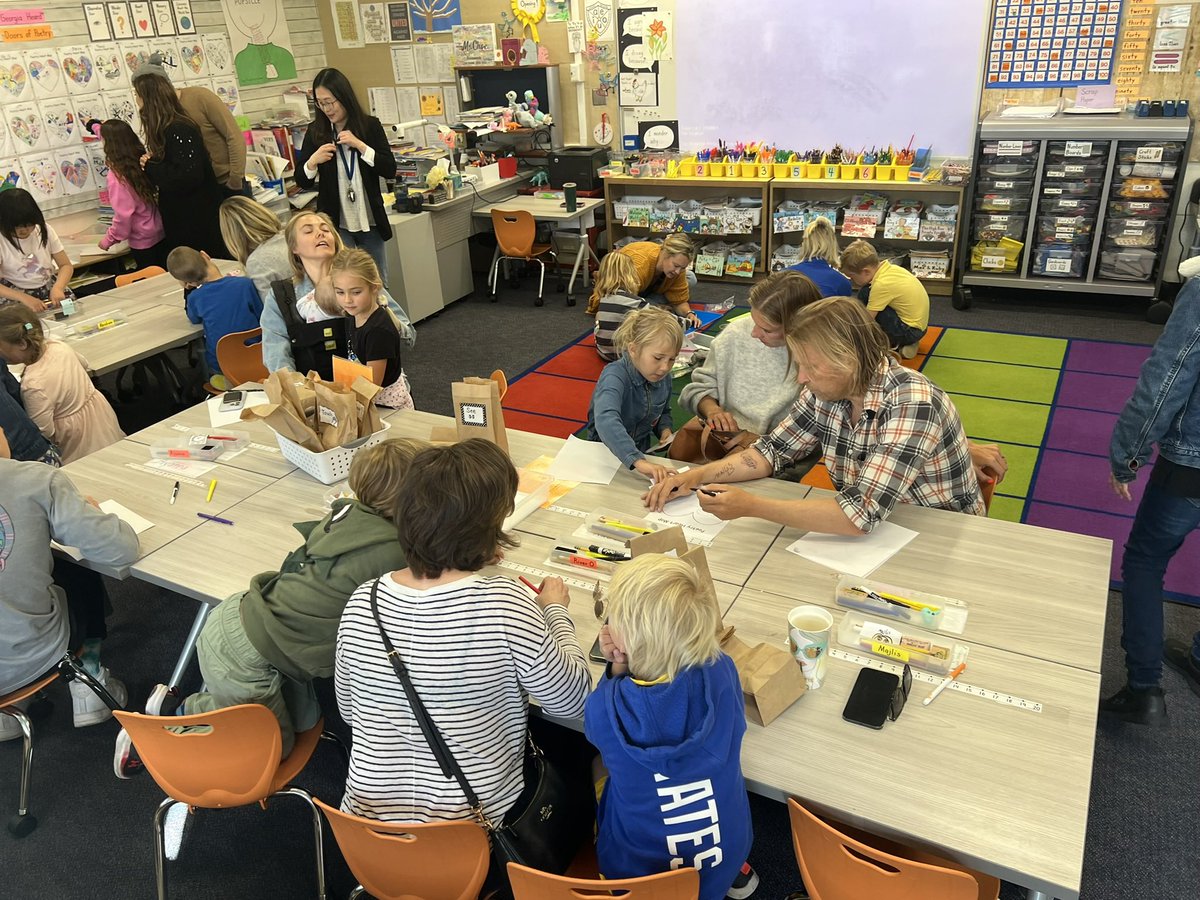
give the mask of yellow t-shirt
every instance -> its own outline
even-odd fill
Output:
[[[866,310],[878,313],[890,305],[902,321],[911,328],[927,329],[929,319],[929,295],[921,283],[910,271],[882,260],[872,281]]]

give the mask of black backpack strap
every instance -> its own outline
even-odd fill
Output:
[[[273,297],[290,336],[296,339],[295,327],[305,324],[297,309],[297,299],[293,282],[289,279],[282,279],[271,282]]]

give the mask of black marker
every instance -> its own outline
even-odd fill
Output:
[[[718,496],[718,492],[716,492],[698,487],[691,487],[690,490],[712,497]]]

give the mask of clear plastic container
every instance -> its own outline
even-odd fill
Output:
[[[1038,212],[1043,215],[1062,216],[1080,216],[1095,217],[1099,207],[1099,200],[1069,196],[1053,195],[1049,197],[1042,197],[1038,204]]]
[[[986,140],[981,143],[980,150],[981,160],[988,163],[1010,161],[1016,161],[1024,159],[1036,159],[1039,151],[1039,142],[1034,140]]]
[[[962,634],[965,628],[970,607],[963,601],[850,575],[840,575],[835,588],[835,601],[841,606],[934,631]]]
[[[1157,200],[1164,200],[1170,197],[1172,190],[1172,185],[1158,178],[1129,177],[1125,178],[1114,177],[1109,195],[1113,199],[1124,199],[1150,201]]]
[[[1116,166],[1115,173],[1121,176],[1150,177],[1168,180],[1174,180],[1179,172],[1176,163],[1123,163]]]
[[[1135,248],[1116,248],[1101,250],[1097,274],[1100,278],[1136,282],[1150,281],[1153,277],[1158,258],[1158,254],[1150,250]]]
[[[1007,213],[1019,213],[1028,211],[1031,204],[1030,198],[1008,193],[992,193],[978,195],[975,202],[977,211],[982,212]]]
[[[1036,168],[1033,160],[1023,161],[1013,161],[995,157],[987,157],[980,160],[980,173],[982,177],[997,179],[1032,179]]]
[[[1047,143],[1046,155],[1047,159],[1055,162],[1060,161],[1102,161],[1107,158],[1110,146],[1108,141],[1051,141]]]
[[[943,675],[968,658],[968,646],[937,633],[921,630],[911,625],[857,610],[848,610],[837,628],[837,641],[850,651],[900,664],[907,663],[912,666]]]
[[[70,337],[80,338],[85,337],[123,325],[128,319],[120,308],[101,315],[78,319],[73,316],[63,322],[63,333]]]
[[[586,522],[588,531],[606,538],[626,542],[643,534],[653,533],[658,530],[654,524],[643,518],[629,515],[606,509],[597,509],[588,515]]]
[[[976,189],[979,194],[1008,193],[1027,196],[1032,193],[1033,183],[1032,179],[1000,178],[984,178],[977,182]]]
[[[1035,248],[1031,270],[1033,275],[1049,277],[1076,278],[1083,277],[1089,249],[1075,247],[1068,244],[1056,243]]]
[[[1068,161],[1064,160],[1058,163],[1047,164],[1043,173],[1043,181],[1088,180],[1102,180],[1105,174],[1106,164],[1094,164]]]
[[[1056,242],[1077,245],[1091,244],[1094,223],[1091,218],[1079,216],[1075,217],[1049,216],[1040,216],[1038,220],[1038,239],[1042,242]]]
[[[1098,197],[1104,182],[1098,180],[1079,180],[1043,181],[1040,194],[1044,197]]]
[[[1106,246],[1153,249],[1157,246],[1161,234],[1162,222],[1154,220],[1128,218],[1130,219],[1114,219],[1107,222],[1105,228]]]
[[[1134,218],[1157,219],[1165,218],[1169,212],[1169,203],[1165,201],[1139,200],[1115,200],[1109,202],[1107,212],[1108,218]]]
[[[1009,215],[996,214],[992,215],[977,215],[973,216],[974,234],[976,240],[997,241],[1004,237],[1022,239],[1026,233],[1027,217],[1023,215]]]
[[[1148,163],[1171,163],[1178,164],[1182,156],[1184,144],[1179,141],[1121,141],[1118,146],[1118,164]]]
[[[521,468],[518,472],[518,491],[514,499],[514,511],[504,520],[503,527],[505,531],[511,530],[549,499],[550,488],[554,480],[552,476],[544,473],[534,472]]]

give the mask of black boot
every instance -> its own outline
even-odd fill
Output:
[[[1109,713],[1126,722],[1152,726],[1161,726],[1166,724],[1167,715],[1164,695],[1160,686],[1141,691],[1136,691],[1127,686],[1109,698],[1100,702],[1100,711]]]

